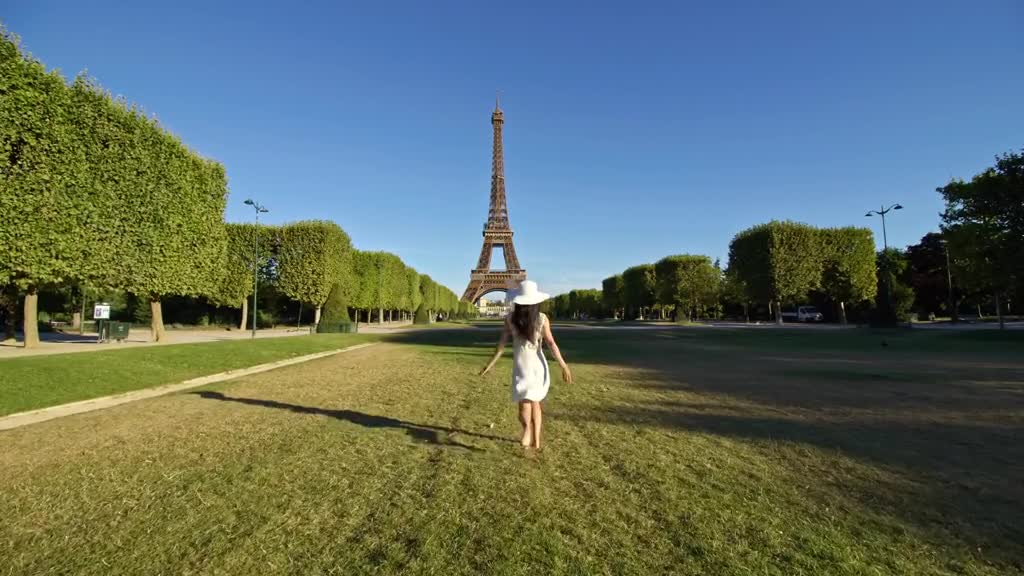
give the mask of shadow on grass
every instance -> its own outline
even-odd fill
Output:
[[[568,363],[628,369],[600,372],[603,382],[577,382],[601,407],[566,411],[567,419],[677,430],[750,440],[766,448],[768,457],[788,458],[786,450],[772,456],[770,441],[789,442],[835,452],[890,473],[901,480],[878,480],[860,473],[837,480],[825,476],[818,481],[856,499],[862,506],[915,525],[939,547],[955,542],[966,544],[980,558],[1020,570],[1024,562],[1024,443],[1024,362],[1020,355],[1024,332],[868,331],[792,331],[665,328],[644,330],[562,330],[554,332]],[[462,334],[407,334],[394,341],[423,345],[423,352],[465,362],[481,362],[492,351],[499,332],[481,330]],[[597,386],[611,391],[594,397]]]
[[[203,398],[285,410],[296,413],[321,415],[372,429],[390,428],[404,430],[412,439],[439,446],[460,448],[475,451],[483,451],[479,448],[457,442],[452,438],[456,435],[460,435],[501,442],[516,442],[512,439],[466,431],[461,429],[412,423],[390,417],[373,415],[351,410],[317,408],[268,400],[227,396],[219,392],[207,391],[189,392]]]

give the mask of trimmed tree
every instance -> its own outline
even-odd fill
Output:
[[[421,305],[417,308],[416,323],[421,323],[421,318],[420,309],[425,314],[427,323],[433,322],[437,296],[437,285],[429,275],[420,275]]]
[[[623,299],[625,307],[632,312],[631,317],[644,318],[644,310],[651,307],[656,303],[655,290],[656,285],[654,265],[650,264],[645,264],[627,268],[623,273]]]
[[[351,242],[348,235],[333,221],[304,221],[283,226],[280,230],[280,240],[276,260],[278,279],[277,285],[279,290],[291,299],[309,303],[315,308],[314,324],[319,323],[323,305],[334,287],[339,285],[343,299],[348,299],[352,291]]]
[[[211,302],[223,306],[238,307],[241,311],[239,329],[245,330],[248,314],[248,301],[253,293],[254,267],[260,267],[273,257],[273,249],[276,243],[277,228],[268,226],[243,223],[229,223],[225,225],[227,238],[227,247],[220,281],[216,291],[208,295]]]
[[[872,300],[877,292],[877,282],[874,238],[870,229],[853,227],[820,229],[823,256],[821,290],[839,305],[840,319],[843,324],[847,324],[846,303],[859,303]]]
[[[228,184],[223,165],[197,156],[138,109],[113,98],[90,79],[78,77],[71,89],[76,108],[75,118],[88,163],[79,180],[80,187],[95,195],[96,200],[80,217],[89,224],[82,236],[85,248],[82,259],[92,271],[89,286],[119,288],[150,301],[153,340],[161,340],[164,332],[161,299],[170,295],[199,296],[215,293],[221,278],[226,246],[226,235],[223,220]]]
[[[730,243],[729,266],[735,270],[738,278],[747,288],[754,300],[766,301],[772,304],[776,322],[782,324],[781,306],[783,302],[791,302],[806,297],[809,292],[818,288],[821,282],[822,262],[821,238],[816,229],[806,224],[774,221],[766,224],[758,225],[737,234]]]
[[[24,295],[23,323],[24,345],[29,348],[38,344],[38,290],[45,285],[64,283],[79,277],[91,267],[81,258],[87,247],[86,226],[83,216],[93,198],[80,184],[85,158],[73,120],[74,104],[64,79],[56,72],[48,72],[41,63],[22,53],[15,38],[0,27],[0,222],[0,286],[13,286]]]
[[[348,304],[346,300],[347,287],[339,282],[332,287],[327,299],[324,304],[320,320],[316,325],[316,329],[318,333],[328,333],[339,332],[341,325],[350,322],[350,318],[348,314]]]
[[[655,264],[656,291],[657,301],[663,306],[674,306],[676,322],[689,318],[691,313],[697,314],[701,308],[714,302],[717,298],[720,281],[720,272],[713,264],[708,256],[684,255],[666,257]]]
[[[620,274],[605,278],[602,282],[602,301],[605,309],[609,311],[613,317],[618,317],[619,312],[623,307],[623,282],[622,275]]]

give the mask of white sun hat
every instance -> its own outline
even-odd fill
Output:
[[[512,300],[514,304],[521,305],[531,305],[538,304],[549,299],[550,295],[539,291],[536,282],[526,280],[521,283]]]

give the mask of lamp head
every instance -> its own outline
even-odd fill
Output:
[[[899,204],[895,204],[893,207],[894,210],[899,210],[904,208]]]
[[[246,199],[244,202],[245,205],[250,205],[250,206],[254,205],[254,201],[251,199]]]
[[[869,212],[865,214],[865,217],[872,217],[873,215],[873,213],[871,212]]]

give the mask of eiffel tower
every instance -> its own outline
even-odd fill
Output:
[[[526,279],[526,271],[520,267],[512,241],[513,233],[509,221],[505,185],[502,137],[503,113],[500,107],[500,102],[496,101],[496,106],[491,118],[493,128],[492,175],[488,218],[483,228],[483,244],[477,266],[471,272],[469,284],[463,295],[462,300],[475,303],[483,296],[491,292],[506,291],[513,285]],[[506,270],[491,270],[491,256],[495,247],[502,247]]]

